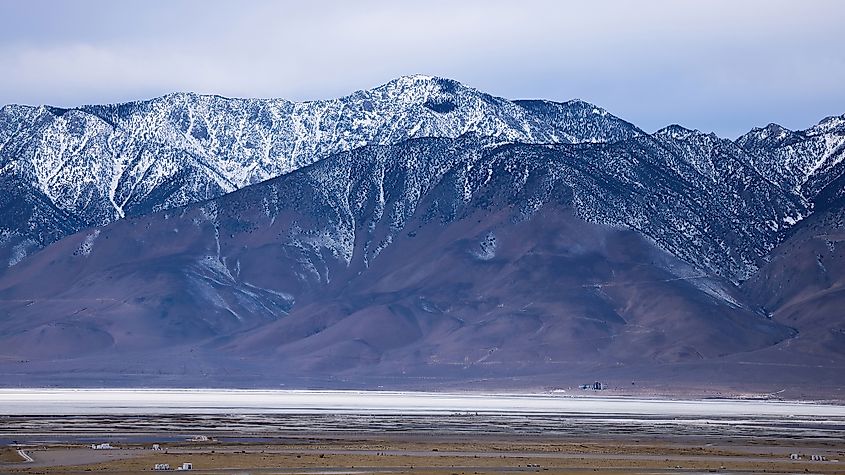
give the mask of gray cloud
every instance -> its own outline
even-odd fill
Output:
[[[845,2],[821,0],[796,2],[778,1],[624,1],[580,2],[548,1],[312,2],[242,1],[234,2],[149,0],[143,2],[86,0],[0,2],[0,17],[5,19],[0,42],[0,103],[71,105],[129,100],[186,90],[220,95],[301,99],[333,97],[378,84],[402,74],[425,73],[451,77],[493,94],[514,98],[539,97],[563,101],[575,97],[591,101],[651,131],[672,122],[733,137],[751,127],[776,121],[793,128],[803,128],[827,115],[845,113],[845,40],[839,31],[845,15]]]

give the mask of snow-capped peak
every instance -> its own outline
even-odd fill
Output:
[[[770,144],[774,144],[793,137],[796,133],[776,123],[770,123],[764,128],[756,127],[747,133],[739,137],[736,142],[742,146],[753,143],[764,142]]]
[[[655,136],[663,136],[670,137],[677,140],[685,140],[693,136],[706,135],[696,129],[689,129],[677,124],[671,124],[655,132]]]

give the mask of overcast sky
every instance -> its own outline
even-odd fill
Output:
[[[69,106],[147,98],[178,90],[243,97],[280,97],[296,100],[336,97],[383,83],[400,75],[423,73],[452,78],[491,94],[510,98],[581,99],[593,102],[651,132],[672,122],[733,138],[755,126],[776,122],[791,128],[806,128],[826,116],[845,114],[845,0],[570,1],[324,1],[84,0],[0,0],[0,102]]]

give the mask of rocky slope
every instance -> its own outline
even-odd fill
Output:
[[[813,127],[803,131],[791,131],[776,124],[770,124],[764,128],[756,128],[739,138],[736,143],[750,154],[752,165],[770,180],[802,196],[809,201],[816,201],[823,205],[840,196],[841,187],[837,190],[825,190],[845,172],[845,115],[826,118]]]

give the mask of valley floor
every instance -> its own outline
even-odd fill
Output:
[[[138,413],[137,404],[95,413],[28,415],[0,403],[0,444],[7,447],[0,462],[1,473],[134,473],[151,471],[155,464],[169,464],[172,469],[191,462],[194,473],[346,474],[357,473],[479,474],[488,473],[754,473],[845,473],[845,406],[751,401],[716,401],[622,400],[610,398],[569,398],[560,409],[529,412],[497,409],[455,411],[456,404],[428,412],[401,410],[390,411],[287,408],[281,412],[253,411],[222,400],[215,411],[199,413],[193,409],[164,414],[153,411]],[[501,395],[491,398],[496,404],[538,396]],[[477,400],[477,395],[443,396],[460,401]],[[112,449],[94,450],[90,444],[111,443]],[[27,462],[16,452],[20,450],[33,461]],[[357,398],[372,398],[372,394],[359,393]],[[344,392],[344,396],[355,401],[356,395]],[[320,394],[308,393],[320,402]]]
[[[236,443],[221,441],[202,443],[170,443],[162,453],[137,445],[123,445],[121,449],[97,451],[75,445],[41,445],[28,451],[35,462],[3,463],[0,467],[4,473],[133,473],[150,471],[155,464],[166,463],[175,468],[186,462],[192,463],[196,473],[277,473],[281,474],[402,473],[450,474],[457,473],[517,473],[532,472],[555,473],[698,473],[706,472],[733,473],[755,472],[790,473],[809,471],[813,473],[842,473],[845,446],[838,442],[801,440],[729,441],[718,444],[708,443],[699,446],[656,439],[644,441],[634,436],[606,439],[565,440],[523,436],[454,440],[423,436],[415,437],[385,435],[375,438],[342,438],[313,433],[303,440],[269,443]],[[811,454],[824,454],[826,461],[810,461]],[[800,460],[789,460],[791,450],[803,454]]]

